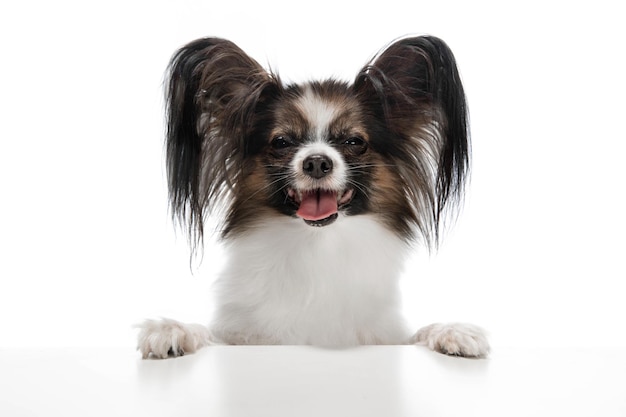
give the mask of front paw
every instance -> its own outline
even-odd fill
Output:
[[[413,338],[414,343],[426,346],[430,349],[448,355],[475,358],[484,358],[490,353],[490,347],[484,330],[476,326],[469,324],[456,324],[433,324],[420,329]]]
[[[194,352],[210,343],[210,333],[206,327],[196,324],[185,324],[169,319],[164,319],[160,320],[147,320],[136,327],[140,329],[137,349],[141,352],[143,360],[151,356],[155,358],[164,359],[170,357],[175,357]]]

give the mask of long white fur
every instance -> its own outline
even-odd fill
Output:
[[[379,343],[386,344],[405,343],[410,335],[404,327],[400,311],[400,296],[397,283],[407,244],[370,216],[341,217],[331,227],[317,228],[308,226],[300,219],[276,218],[230,243],[228,265],[217,283],[217,313],[212,329],[217,337],[229,343],[266,343],[338,346]]]

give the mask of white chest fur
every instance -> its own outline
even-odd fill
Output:
[[[217,313],[212,327],[215,334],[228,343],[253,343],[308,344],[337,346],[371,343],[395,344],[405,342],[408,336],[401,318],[398,282],[407,248],[407,244],[370,216],[340,217],[333,225],[320,228],[308,226],[300,219],[276,218],[229,241],[227,245],[228,261],[225,269],[216,283]]]

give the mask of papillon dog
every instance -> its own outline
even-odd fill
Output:
[[[228,255],[225,268],[215,282],[215,313],[211,326],[181,323],[170,319],[149,320],[140,325],[138,348],[144,357],[165,358],[190,353],[210,344],[274,344],[340,347],[368,344],[419,344],[444,354],[484,358],[490,349],[482,328],[466,324],[433,324],[415,332],[408,331],[402,316],[399,283],[405,259],[417,243],[436,247],[444,221],[460,205],[469,166],[469,129],[465,96],[453,53],[441,39],[429,36],[402,38],[388,46],[361,69],[352,83],[333,80],[286,85],[230,41],[217,38],[198,39],[177,50],[168,67],[166,85],[166,155],[170,205],[174,217],[187,229],[193,252],[202,245],[207,215],[219,215],[218,231]]]

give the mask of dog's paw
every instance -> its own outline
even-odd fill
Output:
[[[161,359],[171,357],[175,357],[194,352],[210,343],[211,339],[211,335],[208,329],[204,326],[197,324],[185,324],[169,319],[164,319],[160,320],[147,320],[136,327],[140,329],[137,349],[141,352],[143,359],[150,357]]]
[[[433,324],[420,329],[414,336],[412,341],[417,344],[426,346],[430,349],[447,355],[476,358],[484,358],[490,353],[490,347],[484,330],[477,326],[466,324],[454,323],[456,324]]]

